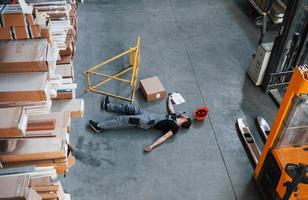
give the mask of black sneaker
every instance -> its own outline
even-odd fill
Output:
[[[101,105],[101,109],[104,110],[109,111],[107,109],[107,105],[110,103],[109,98],[107,95],[103,101],[102,101]]]
[[[89,125],[94,131],[98,133],[103,132],[103,129],[99,127],[99,123],[97,122],[95,122],[91,120],[89,120]]]

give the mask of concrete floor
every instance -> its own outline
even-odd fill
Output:
[[[77,96],[85,100],[85,117],[81,120],[75,120],[72,125],[71,142],[75,147],[77,162],[63,181],[65,191],[71,194],[73,200],[172,200],[205,200],[230,200],[234,199],[251,200],[259,200],[260,196],[251,177],[253,171],[239,140],[234,125],[236,118],[246,116],[254,132],[256,132],[253,119],[259,114],[271,122],[275,115],[277,108],[271,98],[253,85],[245,73],[252,53],[255,49],[259,38],[259,30],[254,23],[254,17],[248,15],[249,6],[248,1],[242,0],[99,0],[85,0],[85,4],[80,4],[78,11],[78,34],[77,51],[74,62],[78,89]],[[140,34],[142,41],[139,79],[158,75],[168,92],[179,91],[188,102],[176,107],[177,110],[184,110],[189,114],[202,105],[209,106],[210,113],[204,123],[194,123],[190,131],[181,131],[169,141],[148,154],[143,153],[143,149],[162,134],[154,130],[147,131],[136,129],[109,131],[100,135],[94,134],[87,126],[88,119],[101,120],[113,114],[100,111],[99,104],[103,97],[93,93],[84,93],[86,86],[82,72],[88,67],[117,54],[134,45],[135,39]],[[146,103],[138,90],[136,99],[136,103],[146,110],[165,113],[165,102]],[[110,87],[119,92],[121,86],[113,82]],[[257,137],[257,142],[261,145],[261,140]]]

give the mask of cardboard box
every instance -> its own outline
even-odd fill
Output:
[[[41,30],[39,25],[34,25],[30,26],[30,29],[32,38],[40,38],[41,36]]]
[[[28,25],[31,26],[34,24],[33,16],[29,14],[26,14],[26,17]]]
[[[163,99],[166,95],[166,93],[165,89],[157,76],[155,76],[153,77],[148,78],[141,80],[140,81],[140,87],[141,91],[145,98],[147,102],[151,102],[159,99]]]
[[[74,36],[74,40],[76,40],[76,36],[77,34],[75,29],[74,28],[70,28],[70,30],[69,28],[67,34],[73,35]]]
[[[42,38],[46,38],[49,44],[50,43],[52,42],[52,36],[48,27],[46,27],[48,28],[40,27],[40,34]]]
[[[1,176],[0,181],[0,186],[1,184],[0,191],[0,199],[26,199],[24,198],[27,194],[28,186],[29,185],[30,177],[29,175],[19,175],[15,174],[17,175],[3,176]]]
[[[72,56],[71,55],[69,56],[61,56],[61,60],[56,62],[58,63],[56,64],[68,64],[72,63]]]
[[[64,50],[60,50],[60,56],[67,56],[74,55],[74,39],[75,39],[73,34],[67,34],[65,42],[66,46],[66,49]]]
[[[24,14],[22,13],[5,13],[2,15],[4,27],[19,26],[24,26],[28,25],[26,23],[26,18]]]
[[[27,127],[27,118],[25,109],[21,107],[13,107],[9,108],[0,108],[0,136],[1,138],[8,137],[18,137],[23,136],[24,133]]]
[[[17,140],[16,147],[13,152],[5,152],[1,153],[0,157],[0,161],[4,163],[11,162],[31,161],[40,160],[57,159],[61,159],[66,158],[66,152],[67,154],[66,145],[66,140],[61,138],[53,137],[42,137],[40,138],[19,138],[15,140]]]
[[[8,102],[29,101],[27,102],[36,101],[47,101],[49,97],[47,89],[47,80],[48,72],[30,72],[28,73],[0,73],[0,102],[4,103]]]
[[[76,118],[80,118],[83,117],[84,111],[84,100],[82,99],[71,99],[67,100],[57,100],[53,101],[51,109],[51,112],[69,112],[71,116],[72,117]]]
[[[0,27],[0,39],[3,40],[16,40],[27,39],[40,38],[41,36],[41,31],[39,25],[33,25],[31,26],[13,26],[9,28],[10,27]]]
[[[18,27],[13,27],[13,29],[15,33],[15,39],[30,39],[30,38],[27,27],[25,26],[20,26]]]
[[[75,97],[74,92],[74,90],[70,89],[66,89],[68,90],[57,90],[57,96],[56,98],[52,98],[52,100],[58,100],[69,99],[73,99]]]
[[[17,13],[3,13],[2,16],[3,22],[3,26],[8,28],[14,26],[22,26],[33,25],[33,16],[29,14]]]
[[[13,38],[11,34],[11,29],[8,27],[0,27],[0,39],[3,40],[9,40],[13,39]]]
[[[48,43],[46,39],[33,39],[31,40],[22,40],[0,41],[0,73],[9,72],[39,72],[48,71],[47,55],[48,49]]]

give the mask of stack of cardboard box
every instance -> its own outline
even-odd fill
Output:
[[[67,1],[60,0],[56,1],[36,0],[29,0],[30,5],[33,6],[35,15],[37,16],[36,21],[40,26],[45,31],[56,48],[58,48],[60,57],[56,62],[55,73],[60,77],[62,81],[60,81],[55,78],[54,83],[58,84],[57,93],[57,97],[52,97],[58,99],[71,99],[75,98],[75,94],[76,84],[74,84],[74,75],[73,58],[75,51],[75,46],[77,22],[77,17],[76,12],[77,6],[76,2],[72,0],[70,4],[67,3]]]
[[[31,14],[25,13],[24,14],[24,10],[22,6],[18,4],[2,4],[1,6],[0,4],[1,16],[0,37],[0,39],[10,40],[17,39],[26,39],[37,38],[41,37],[41,31],[39,26],[34,24],[33,17]]]
[[[37,200],[45,199],[64,200],[70,200],[70,195],[64,193],[62,186],[60,181],[56,180],[56,172],[52,168],[48,167],[38,169],[33,167],[29,167],[25,168],[13,169],[19,172],[15,174],[10,174],[10,171],[6,171],[7,174],[1,175],[0,182],[1,187],[0,188],[0,199],[14,199]]]
[[[69,135],[71,123],[71,118],[79,118],[83,116],[84,108],[84,99],[75,99],[75,90],[77,86],[74,80],[73,58],[75,51],[76,30],[77,22],[76,14],[77,4],[74,0],[57,0],[53,1],[41,0],[19,0],[17,4],[6,4],[0,5],[0,136],[0,198],[43,199],[67,199],[68,195],[64,195],[60,182],[54,181],[56,174],[64,175],[75,162],[69,142]],[[26,173],[17,173],[22,169],[31,166],[36,169]],[[35,179],[45,179],[44,184],[36,184]],[[10,190],[2,187],[5,182],[10,182]],[[9,169],[9,175],[5,172]],[[15,192],[14,188],[18,188]]]
[[[1,14],[0,27],[0,55],[7,55],[0,61],[5,66],[0,66],[0,72],[15,72],[19,70],[26,71],[47,71],[47,64],[50,77],[50,83],[53,87],[53,90],[57,90],[57,95],[53,94],[50,98],[59,99],[71,99],[75,98],[75,93],[76,85],[73,79],[74,75],[73,58],[76,48],[75,41],[77,37],[77,14],[76,16],[77,3],[72,0],[70,4],[62,0],[51,1],[39,0],[26,0],[32,9],[32,13],[23,13],[24,8],[18,4],[10,4],[0,5]],[[24,39],[37,39],[28,41]],[[21,61],[23,61],[21,66]],[[17,54],[18,56],[16,61]]]

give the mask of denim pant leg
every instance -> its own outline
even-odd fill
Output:
[[[135,127],[139,125],[137,124],[129,123],[129,119],[131,118],[135,118],[140,119],[141,116],[139,115],[123,115],[121,116],[117,116],[112,119],[103,121],[99,123],[99,126],[104,129],[111,129],[122,128]]]
[[[137,106],[133,104],[121,104],[109,102],[111,103],[107,104],[107,110],[111,112],[114,112],[119,114],[132,115],[139,115],[143,113],[144,111],[140,108]]]

